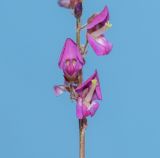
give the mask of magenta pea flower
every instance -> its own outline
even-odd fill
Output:
[[[60,56],[59,63],[58,62],[60,69],[62,69],[63,70],[65,79],[66,79],[66,81],[70,82],[75,81],[78,75],[78,74],[82,68],[84,64],[84,61],[79,48],[77,45],[72,39],[68,38],[67,39],[64,46]]]
[[[105,55],[109,53],[112,49],[112,44],[104,37],[104,33],[106,30],[107,29],[111,27],[111,24],[109,22],[109,11],[107,6],[98,14],[94,15],[90,18],[89,18],[87,26],[87,38],[89,43],[97,55]]]
[[[75,89],[75,90],[78,95],[76,110],[76,112],[77,118],[81,119],[86,117],[89,116],[93,117],[95,113],[99,107],[99,103],[94,100],[102,100],[102,97],[100,85],[97,71],[95,71],[95,73],[87,80]]]

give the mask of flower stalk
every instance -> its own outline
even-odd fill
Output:
[[[85,131],[87,123],[87,119],[85,118],[81,119],[79,119],[79,158],[85,158]],[[81,29],[79,29],[81,25],[81,20],[82,19],[78,18],[76,20],[76,40],[77,44],[79,47],[80,49],[81,47],[81,41],[80,43],[81,38],[80,40]],[[82,80],[83,76],[82,78],[83,75],[81,70],[81,74],[80,72],[79,77],[80,79],[78,84],[80,85],[82,82]]]
[[[80,153],[79,157],[81,158],[85,158],[85,131],[87,124],[87,119],[85,118],[81,119],[79,119],[79,129],[80,143],[80,152],[79,155]]]
[[[78,18],[76,20],[76,41],[78,46],[80,47],[80,29],[79,29],[81,25],[81,20],[82,19]]]

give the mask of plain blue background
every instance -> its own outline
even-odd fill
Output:
[[[59,97],[55,97],[52,89],[53,85],[63,83],[62,73],[58,68],[57,64],[66,36],[75,39],[75,21],[69,10],[58,7],[56,0],[0,0],[0,158],[78,158],[78,122],[75,116],[75,104],[69,100],[68,94]],[[106,3],[110,9],[112,28],[107,32],[107,37],[114,45],[113,51],[110,55],[103,57],[97,57],[90,47],[87,59],[87,63],[84,69],[84,77],[85,79],[93,73],[96,67],[99,72],[104,100],[100,102],[101,107],[94,118],[89,118],[89,125],[87,130],[86,147],[86,158],[160,158],[160,69],[160,23],[159,19],[160,11],[160,0],[85,0],[83,22],[84,24],[88,16],[95,12],[101,11]]]

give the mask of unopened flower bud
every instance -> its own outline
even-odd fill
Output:
[[[83,9],[82,2],[78,2],[80,3],[77,3],[74,9],[74,14],[76,18],[80,18],[82,14]]]

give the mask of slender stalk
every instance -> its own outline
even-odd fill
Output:
[[[81,30],[85,28],[86,28],[87,24],[84,25],[80,27],[82,28],[80,28]]]
[[[87,53],[87,51],[86,51],[88,44],[88,40],[86,38],[86,42],[84,46],[83,55],[84,57]]]
[[[80,120],[79,121],[79,127],[80,141],[80,158],[85,158],[85,131],[87,124],[87,119],[85,118]]]
[[[77,20],[76,18],[76,41],[78,46],[80,47],[80,28],[79,30],[81,23],[81,21],[79,17]]]
[[[79,144],[80,142],[79,146],[80,150],[79,148],[79,158],[85,158],[85,131],[87,123],[87,119],[85,118],[83,119],[79,119]],[[80,40],[80,33],[81,29],[79,29],[81,25],[81,21],[79,17],[76,21],[76,40],[77,44],[79,47],[79,49],[81,45]],[[80,85],[82,82],[82,70],[79,75],[80,75],[79,78],[80,78],[79,83]]]

